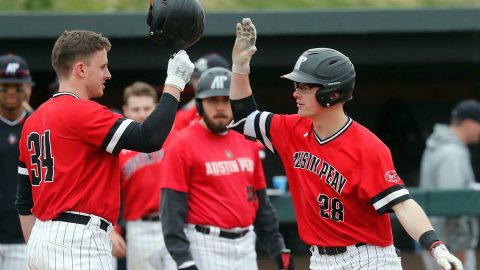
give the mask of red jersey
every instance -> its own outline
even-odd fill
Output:
[[[93,101],[80,99],[72,93],[60,92],[44,103],[28,118],[23,128],[19,146],[20,153],[19,174],[28,175],[32,186],[32,194],[34,205],[31,211],[39,220],[50,220],[56,218],[64,211],[75,211],[100,216],[114,223],[118,218],[120,203],[120,174],[117,156],[126,134],[133,126],[133,121],[111,112],[105,107]]]
[[[312,120],[295,115],[276,115],[265,112],[258,112],[245,123],[245,134],[261,139],[268,148],[277,152],[281,157],[288,179],[301,239],[308,244],[323,246],[346,246],[358,243],[366,243],[379,246],[387,246],[393,243],[389,214],[383,214],[397,203],[410,198],[408,191],[403,187],[403,182],[396,174],[389,149],[369,130],[349,118],[345,126],[335,134],[323,141],[315,133]],[[255,118],[259,118],[258,128],[254,128]]]
[[[121,185],[123,208],[123,216],[124,220],[129,221],[136,220],[142,217],[159,212],[160,196],[160,180],[159,176],[160,166],[160,162],[163,157],[163,150],[151,153],[144,153],[128,150],[122,150],[119,156],[121,172]]]
[[[223,228],[246,227],[254,223],[258,206],[255,191],[266,188],[263,168],[259,156],[259,148],[256,142],[246,141],[243,136],[235,132],[227,131],[224,135],[213,133],[198,122],[179,132],[165,150],[165,156],[162,162],[161,179],[161,187],[188,193],[188,202],[187,223],[202,225],[211,225]]]
[[[200,120],[200,115],[199,117],[198,112],[195,106],[190,107],[192,108],[183,108],[177,111],[174,124],[172,128],[173,131],[178,131],[183,129]]]

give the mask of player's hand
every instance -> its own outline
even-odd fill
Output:
[[[294,263],[293,258],[291,255],[291,254],[290,250],[286,249],[276,256],[275,257],[274,259],[277,264],[279,270],[294,270]]]
[[[174,57],[169,60],[168,64],[167,73],[167,77],[165,83],[174,87],[183,92],[185,86],[189,81],[194,69],[194,64],[190,60],[188,55],[185,50],[181,50],[175,54]]]
[[[115,257],[120,258],[124,258],[126,255],[126,245],[125,241],[122,236],[113,230],[111,230],[109,234],[109,238],[111,239],[112,243],[112,255]]]
[[[243,18],[241,23],[237,23],[236,28],[236,38],[232,53],[232,72],[243,74],[249,74],[250,68],[249,64],[251,58],[257,50],[255,46],[257,36],[255,27],[250,18]]]
[[[443,269],[448,270],[463,270],[462,262],[448,251],[448,250],[444,244],[441,244],[433,248],[431,252],[432,256],[436,259],[437,264]]]

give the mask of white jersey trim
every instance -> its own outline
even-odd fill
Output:
[[[114,153],[113,152],[123,133],[126,130],[130,123],[134,122],[133,120],[129,119],[125,119],[120,125],[115,132],[111,139],[106,148],[106,151],[110,153]]]
[[[409,193],[407,189],[404,188],[397,191],[391,193],[386,196],[373,204],[374,207],[377,211],[386,205],[395,200],[405,195],[408,195]]]
[[[263,137],[264,145],[270,150],[274,153],[275,153],[273,146],[270,140],[267,135],[266,125],[266,121],[268,116],[270,113],[266,112],[262,112],[260,116],[259,123],[259,127],[262,137]]]
[[[24,175],[28,176],[29,175],[28,172],[27,168],[21,167],[19,165],[18,170],[18,174]]]
[[[353,121],[349,116],[347,122],[341,129],[331,136],[327,138],[322,140],[316,133],[314,133],[315,137],[319,144],[325,144],[333,140],[338,137],[350,126]]]
[[[256,116],[258,115],[259,111],[257,110],[249,114],[245,120],[244,130],[244,134],[251,137],[257,138],[254,125]]]

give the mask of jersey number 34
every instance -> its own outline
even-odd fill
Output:
[[[35,132],[31,133],[28,137],[28,151],[31,153],[30,160],[32,167],[31,171],[32,179],[31,177],[32,185],[37,186],[43,181],[48,182],[54,182],[54,159],[52,155],[51,145],[50,140],[50,131],[46,130],[44,134],[41,135]]]

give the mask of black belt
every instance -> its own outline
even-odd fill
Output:
[[[230,239],[236,239],[245,236],[249,231],[248,229],[240,232],[232,232],[221,230],[220,231],[219,236],[222,237]],[[210,234],[211,229],[208,227],[201,226],[199,225],[195,225],[195,227],[196,231],[205,234]]]
[[[160,217],[159,214],[151,214],[153,215],[142,216],[141,219],[143,221],[160,221]]]
[[[82,215],[73,213],[63,212],[56,218],[52,220],[55,221],[60,221],[85,225],[87,225],[88,224],[90,220],[90,216]],[[100,229],[104,230],[106,233],[108,228],[109,224],[110,223],[102,219],[99,220],[101,220],[100,225]]]
[[[346,246],[336,247],[330,247],[320,246],[316,246],[320,255],[329,255],[331,256],[341,254],[347,251],[347,247]],[[354,245],[357,247],[359,247],[365,245],[365,243],[359,243]]]

